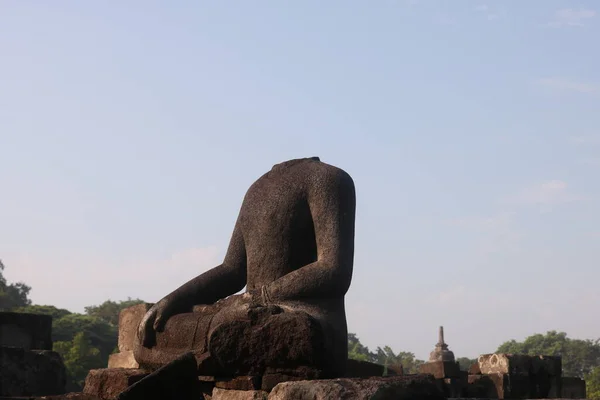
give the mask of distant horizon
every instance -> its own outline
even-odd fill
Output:
[[[426,0],[350,1],[279,3],[200,3],[184,0],[168,4],[92,2],[51,3],[7,0],[0,7],[0,47],[4,62],[0,66],[0,185],[0,250],[7,280],[27,282],[34,302],[75,311],[111,299],[140,298],[153,303],[190,279],[222,262],[245,191],[256,179],[282,160],[315,156],[350,173],[356,185],[357,203],[354,277],[345,302],[349,327],[368,348],[386,345],[425,360],[437,341],[437,327],[444,325],[448,344],[458,358],[493,352],[502,342],[556,329],[581,340],[600,336],[600,321],[592,318],[600,301],[595,284],[600,278],[597,262],[600,257],[600,181],[600,57],[594,49],[599,35],[598,4],[589,0],[534,0],[520,3]]]

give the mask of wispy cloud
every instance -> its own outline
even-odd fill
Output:
[[[471,216],[450,220],[451,224],[462,229],[478,233],[477,242],[474,247],[480,252],[484,254],[488,254],[500,252],[513,251],[517,249],[520,241],[525,236],[517,227],[515,221],[516,212],[503,212],[489,216]]]
[[[480,4],[475,7],[475,10],[479,13],[483,15],[489,20],[494,20],[502,17],[505,15],[505,11],[501,11],[494,9],[493,9],[487,4]]]
[[[581,93],[596,93],[600,92],[600,85],[592,83],[586,82],[580,82],[562,78],[550,77],[552,78],[545,78],[537,80],[536,84],[543,86],[553,89],[558,90],[569,91],[573,91]]]
[[[583,196],[577,195],[572,193],[568,190],[568,186],[566,182],[559,180],[551,180],[526,188],[516,195],[506,199],[505,202],[513,205],[530,206],[538,206],[541,212],[548,212],[557,206],[582,200],[584,200]]]
[[[433,22],[439,25],[454,26],[458,25],[458,24],[457,20],[453,18],[448,15],[442,14],[440,14],[433,17]]]
[[[581,9],[574,9],[569,8],[565,9],[562,9],[555,11],[554,18],[547,25],[551,27],[581,27],[585,26],[585,23],[596,16],[597,12],[595,10],[587,9],[579,8]]]
[[[504,212],[496,215],[480,217],[467,217],[451,220],[452,224],[463,228],[481,231],[499,230],[506,229],[512,222],[513,217],[516,213],[512,212]]]

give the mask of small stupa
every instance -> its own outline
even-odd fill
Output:
[[[438,342],[433,350],[430,354],[429,360],[421,365],[419,368],[420,373],[433,375],[437,379],[460,378],[460,369],[459,365],[455,360],[454,353],[448,349],[448,345],[445,343],[444,336],[444,331],[442,325],[439,328],[439,335]]]
[[[439,328],[438,342],[435,347],[435,348],[430,354],[429,362],[443,361],[448,362],[454,362],[455,360],[454,353],[448,349],[448,345],[444,342],[444,329],[441,325]]]

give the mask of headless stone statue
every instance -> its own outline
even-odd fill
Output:
[[[351,177],[343,170],[321,162],[317,157],[287,161],[275,166],[252,185],[245,196],[226,255],[222,264],[193,279],[165,297],[150,309],[140,324],[134,355],[140,366],[148,368],[160,367],[185,352],[193,351],[198,361],[200,375],[261,375],[267,369],[283,370],[309,368],[320,370],[322,378],[344,375],[347,358],[347,330],[344,303],[344,297],[350,285],[353,265],[355,212],[355,189]],[[245,286],[245,294],[233,295]]]

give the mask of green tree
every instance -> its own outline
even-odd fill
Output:
[[[419,372],[419,367],[425,362],[416,358],[414,353],[402,351],[396,354],[389,345],[382,348],[379,346],[374,354],[373,361],[374,362],[397,369],[401,367],[406,374],[415,374]]]
[[[588,399],[599,400],[600,398],[600,366],[596,366],[585,376],[587,397]]]
[[[24,283],[20,282],[11,284],[8,284],[3,274],[5,266],[0,259],[0,311],[11,311],[16,308],[26,306],[31,304],[31,301],[28,297],[31,288]]]
[[[85,379],[90,369],[104,368],[106,365],[99,349],[93,346],[85,332],[78,332],[71,341],[63,341],[55,342],[53,347],[54,351],[58,352],[62,357],[67,371],[69,381],[68,386],[68,391],[81,391],[84,385]]]
[[[507,341],[498,347],[497,352],[502,353],[537,355],[547,355],[562,356],[563,376],[583,377],[591,373],[592,369],[600,365],[600,340],[584,340],[568,338],[566,332],[548,331],[545,335],[539,334],[535,334],[528,337],[522,342],[518,342],[514,340]]]
[[[356,334],[352,333],[348,333],[348,357],[355,360],[362,361],[370,361],[371,357],[368,347],[361,344]]]
[[[117,302],[110,300],[108,300],[101,304],[96,306],[91,306],[85,307],[85,313],[90,316],[96,317],[112,325],[118,326],[119,316],[120,311],[126,308],[133,306],[137,304],[144,303],[144,301],[139,299],[133,299],[129,298],[126,300]]]
[[[378,347],[375,352],[369,351],[368,347],[361,344],[355,333],[348,333],[348,344],[349,348],[348,357],[356,360],[373,362],[388,367],[397,369],[401,365],[405,373],[418,373],[419,366],[424,363],[422,360],[416,359],[414,353],[408,352],[403,352],[395,353],[390,346]]]
[[[110,324],[99,318],[87,315],[71,313],[54,321],[53,326],[53,340],[58,341],[72,341],[78,333],[84,333],[93,346],[100,350],[101,357],[107,362],[109,356],[115,349],[117,345],[118,331],[118,327]]]
[[[21,313],[30,313],[35,314],[48,315],[52,317],[54,321],[72,313],[65,309],[60,309],[54,306],[46,305],[29,305],[16,308],[13,311]]]
[[[459,365],[461,370],[466,371],[468,371],[471,365],[477,362],[477,360],[476,359],[472,359],[465,357],[460,357],[455,360],[459,363]]]

